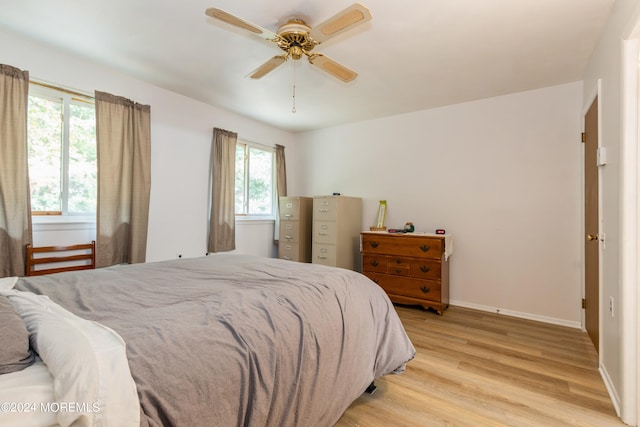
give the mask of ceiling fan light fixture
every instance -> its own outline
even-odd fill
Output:
[[[293,60],[298,60],[302,57],[303,53],[303,49],[299,46],[295,45],[297,46],[292,46],[289,50],[289,54]]]

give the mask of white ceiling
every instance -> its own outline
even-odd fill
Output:
[[[245,77],[271,57],[281,53],[275,44],[206,16],[205,8],[217,7],[273,32],[291,17],[302,18],[312,27],[352,4],[353,0],[242,0],[93,0],[0,0],[0,27],[80,55],[156,85],[287,130],[302,131],[420,110],[580,80],[587,62],[614,0],[361,0],[374,17],[371,21],[326,42],[314,49],[360,73],[352,83],[344,83],[312,66],[305,59],[295,62],[296,96],[296,114],[292,113],[294,62],[290,61],[258,81]]]

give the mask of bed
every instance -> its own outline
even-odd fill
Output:
[[[33,277],[0,279],[0,298],[5,298],[21,318],[29,340],[28,351],[34,359],[24,369],[0,375],[0,425],[25,426],[61,425],[100,426],[333,426],[349,405],[377,378],[390,373],[401,373],[416,353],[392,305],[382,289],[358,272],[325,266],[234,254],[218,254],[205,257],[113,267]]]

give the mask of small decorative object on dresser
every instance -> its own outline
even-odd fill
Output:
[[[362,199],[357,197],[341,196],[315,196],[313,200],[313,226],[312,249],[312,262],[325,265],[339,267],[359,271],[359,239],[362,228]]]
[[[393,302],[411,305],[422,305],[425,309],[432,308],[441,316],[449,304],[449,257],[452,252],[452,237],[448,235],[440,235],[421,233],[411,233],[391,234],[384,232],[361,232],[361,241],[363,274],[383,288]]]
[[[386,216],[387,202],[386,200],[380,200],[376,223],[376,225],[371,227],[370,226],[370,230],[375,231],[382,231],[386,230],[386,226],[384,224]]]
[[[296,196],[294,197],[283,197],[279,198],[279,213],[280,219],[279,242],[279,258],[295,261],[304,262],[311,262],[311,239],[313,203],[313,198]]]

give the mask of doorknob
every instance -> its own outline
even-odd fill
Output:
[[[596,240],[598,239],[598,235],[597,234],[593,235],[591,234],[587,234],[587,240],[590,241]]]

